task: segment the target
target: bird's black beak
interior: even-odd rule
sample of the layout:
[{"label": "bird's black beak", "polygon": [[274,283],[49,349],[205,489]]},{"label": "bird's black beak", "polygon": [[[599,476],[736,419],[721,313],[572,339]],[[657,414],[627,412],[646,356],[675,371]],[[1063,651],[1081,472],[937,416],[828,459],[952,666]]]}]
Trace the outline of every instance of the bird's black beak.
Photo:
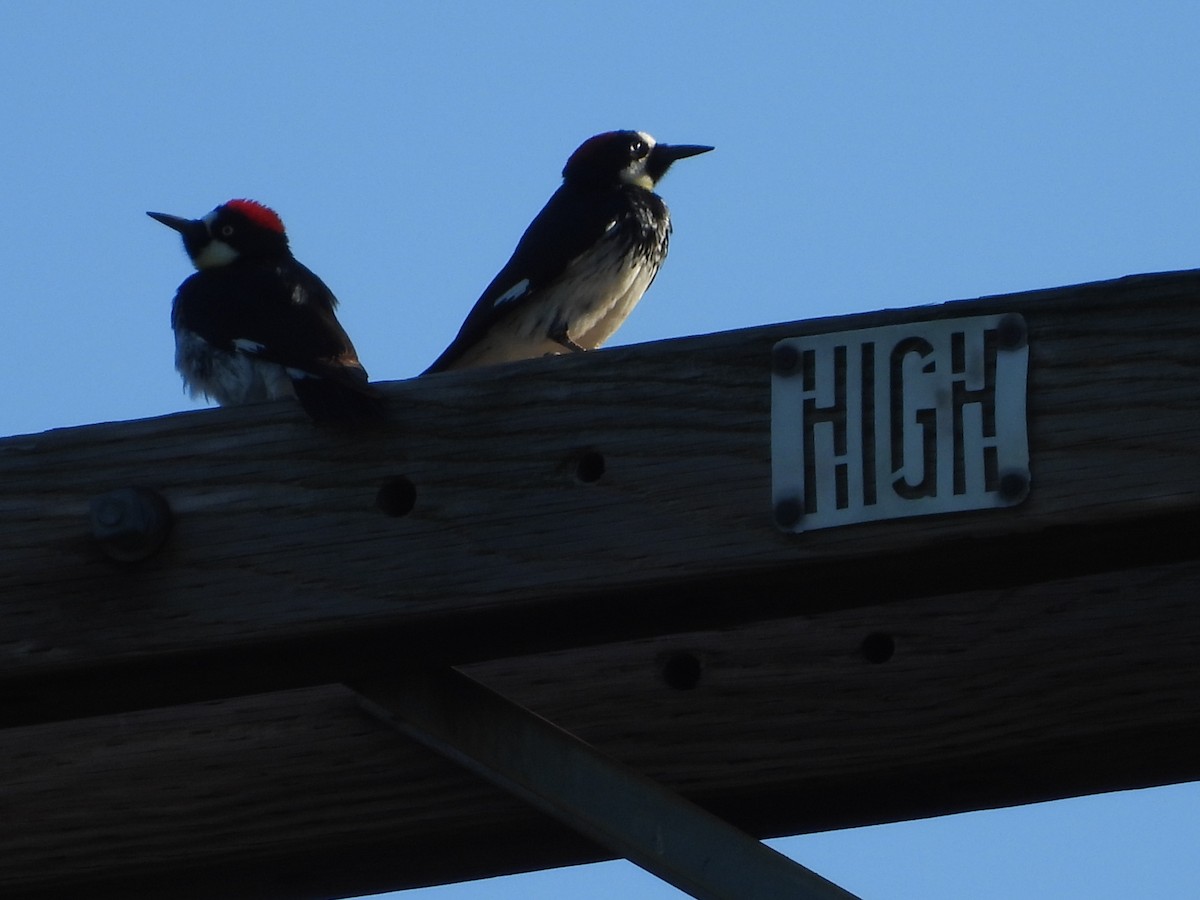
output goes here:
[{"label": "bird's black beak", "polygon": [[654,146],[647,164],[647,171],[656,182],[661,178],[675,161],[707,152],[713,150],[713,146],[699,145],[674,145],[659,143]]},{"label": "bird's black beak", "polygon": [[653,156],[661,156],[671,162],[681,159],[701,154],[716,149],[712,146],[700,145],[679,145],[657,144],[653,151]]},{"label": "bird's black beak", "polygon": [[194,261],[199,253],[212,239],[206,222],[201,219],[189,219],[164,213],[152,212],[146,212],[150,217],[176,231],[180,233],[185,248],[190,258]]},{"label": "bird's black beak", "polygon": [[168,214],[148,211],[147,215],[178,232],[184,233],[198,221]]}]

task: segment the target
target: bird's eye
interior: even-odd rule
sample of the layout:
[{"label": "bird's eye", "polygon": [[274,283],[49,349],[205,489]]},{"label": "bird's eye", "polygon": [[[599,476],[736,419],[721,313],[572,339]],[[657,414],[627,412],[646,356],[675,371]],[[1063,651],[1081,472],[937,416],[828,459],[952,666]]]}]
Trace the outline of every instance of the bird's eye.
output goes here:
[{"label": "bird's eye", "polygon": [[649,148],[646,142],[640,139],[634,139],[630,145],[630,151],[632,159],[640,159],[646,156],[649,152]]},{"label": "bird's eye", "polygon": [[221,227],[220,232],[223,237],[228,237],[233,235],[234,231],[234,227],[228,224]]}]

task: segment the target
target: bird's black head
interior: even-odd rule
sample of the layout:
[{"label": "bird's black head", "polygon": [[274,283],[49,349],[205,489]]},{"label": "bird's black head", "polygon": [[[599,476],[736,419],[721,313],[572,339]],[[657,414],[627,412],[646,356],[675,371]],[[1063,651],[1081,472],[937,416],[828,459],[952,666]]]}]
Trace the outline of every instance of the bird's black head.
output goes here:
[{"label": "bird's black head", "polygon": [[240,258],[266,258],[289,253],[288,242],[282,221],[274,211],[252,200],[238,199],[222,204],[200,219],[188,219],[163,213],[147,212],[148,215],[180,233],[187,253],[197,270],[226,265]]},{"label": "bird's black head", "polygon": [[636,131],[616,131],[600,134],[588,139],[572,154],[563,170],[563,177],[567,183],[583,186],[609,186],[627,184],[651,190],[676,160],[710,151],[714,147],[701,145],[670,145],[657,143],[649,133]]}]

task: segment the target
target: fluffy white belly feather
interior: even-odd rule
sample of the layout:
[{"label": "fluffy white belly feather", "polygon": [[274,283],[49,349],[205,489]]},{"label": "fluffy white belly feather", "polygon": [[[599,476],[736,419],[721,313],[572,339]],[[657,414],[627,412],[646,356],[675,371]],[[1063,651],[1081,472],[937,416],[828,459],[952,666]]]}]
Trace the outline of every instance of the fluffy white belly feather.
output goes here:
[{"label": "fluffy white belly feather", "polygon": [[292,382],[283,366],[254,358],[244,353],[215,348],[195,333],[180,330],[176,335],[176,365],[191,396],[203,396],[225,406],[240,405],[296,396]]}]

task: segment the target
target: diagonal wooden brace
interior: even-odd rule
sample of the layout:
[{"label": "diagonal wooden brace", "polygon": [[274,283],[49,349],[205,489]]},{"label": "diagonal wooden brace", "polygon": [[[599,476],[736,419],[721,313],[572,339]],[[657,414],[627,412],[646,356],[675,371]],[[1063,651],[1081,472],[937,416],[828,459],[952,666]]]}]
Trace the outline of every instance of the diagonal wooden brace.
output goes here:
[{"label": "diagonal wooden brace", "polygon": [[856,900],[853,895],[649,779],[620,765],[578,738],[453,669],[428,669],[349,685],[364,698],[364,708],[408,736],[555,817],[577,831],[700,900]]}]

